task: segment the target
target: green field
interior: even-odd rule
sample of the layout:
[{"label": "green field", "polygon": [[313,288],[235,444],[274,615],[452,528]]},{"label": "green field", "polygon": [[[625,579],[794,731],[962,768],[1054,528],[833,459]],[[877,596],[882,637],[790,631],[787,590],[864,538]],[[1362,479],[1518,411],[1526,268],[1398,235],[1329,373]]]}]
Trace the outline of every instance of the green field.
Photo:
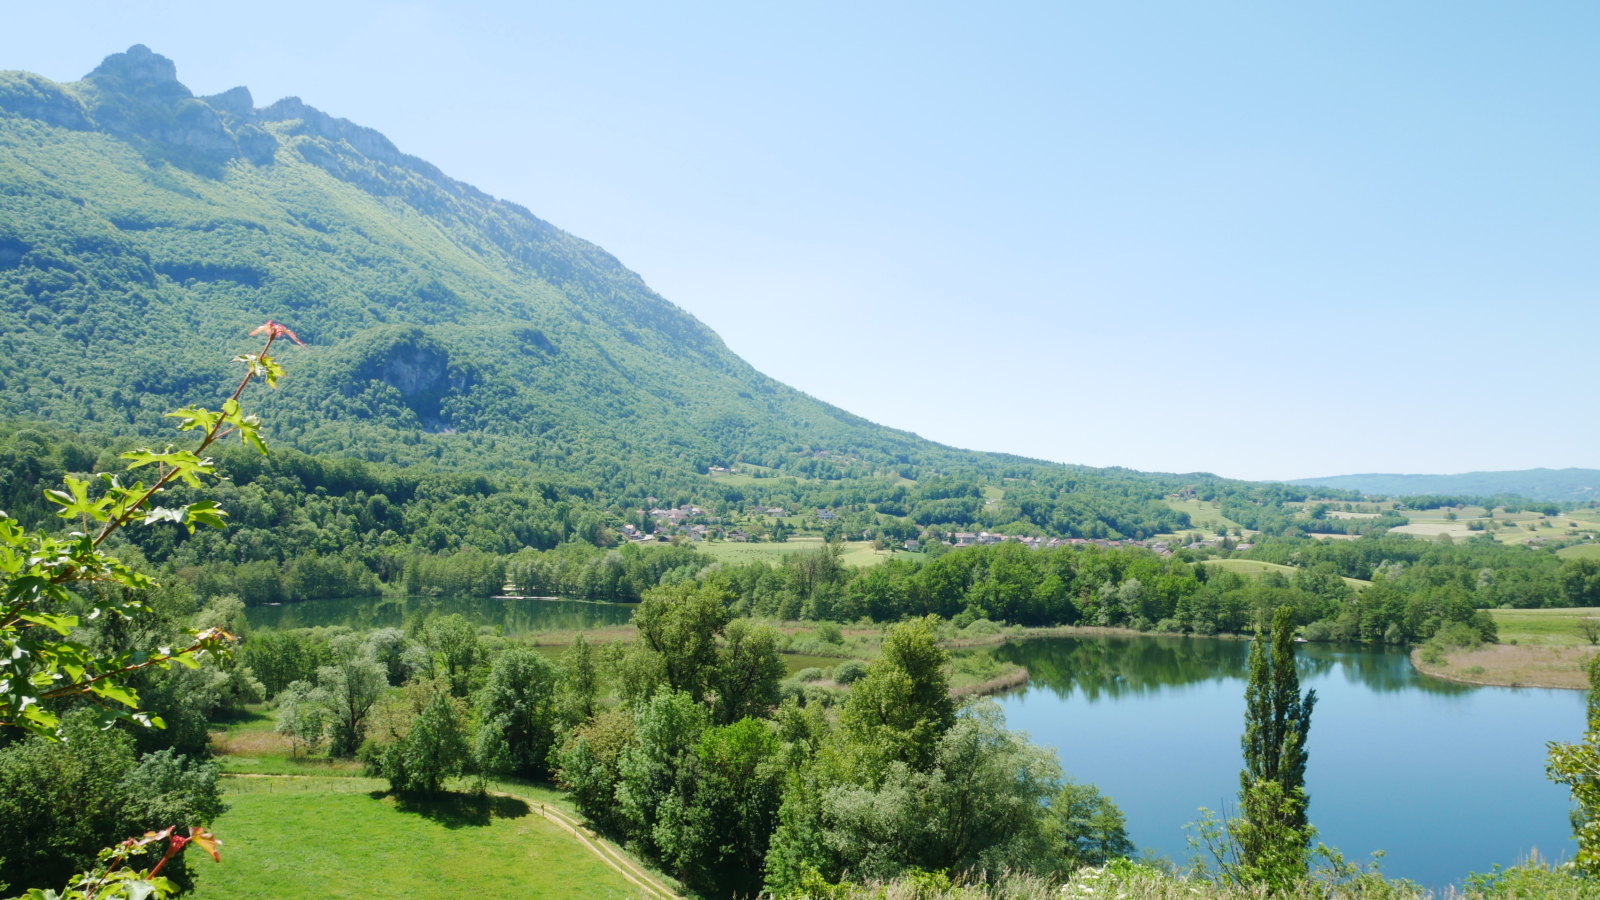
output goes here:
[{"label": "green field", "polygon": [[1600,542],[1593,542],[1585,544],[1567,547],[1556,552],[1558,556],[1565,559],[1580,558],[1600,559]]},{"label": "green field", "polygon": [[1589,645],[1588,641],[1580,630],[1580,623],[1600,617],[1600,608],[1564,608],[1560,609],[1489,609],[1498,627],[1500,642],[1505,643],[1514,641],[1520,644],[1571,645]]},{"label": "green field", "polygon": [[[756,542],[744,543],[724,541],[703,542],[695,545],[695,549],[713,556],[720,561],[732,564],[741,564],[758,561],[773,564],[780,562],[785,555],[818,548],[824,545],[820,538],[793,538],[786,542]],[[908,560],[920,560],[924,556],[920,553],[874,551],[870,543],[857,541],[843,543],[844,553],[841,561],[847,565],[865,567],[879,564],[893,557]]]},{"label": "green field", "polygon": [[[1243,574],[1258,576],[1268,571],[1277,571],[1291,578],[1297,570],[1293,567],[1254,560],[1242,559],[1222,559],[1218,560],[1206,560],[1205,565],[1209,568],[1218,568]],[[1347,577],[1343,580],[1357,591],[1370,586],[1371,582]]]},{"label": "green field", "polygon": [[419,897],[470,900],[492,897],[545,898],[628,898],[641,892],[566,832],[520,799],[449,794],[433,800],[401,801],[381,793],[384,783],[365,779],[228,778],[226,799],[232,807],[212,827],[223,842],[221,865],[201,860],[195,900],[365,898]]},{"label": "green field", "polygon": [[1239,528],[1244,531],[1241,525],[1223,515],[1220,508],[1199,500],[1181,500],[1167,499],[1166,503],[1172,510],[1189,514],[1192,528],[1206,533],[1208,537],[1214,535],[1217,525],[1230,529]]}]

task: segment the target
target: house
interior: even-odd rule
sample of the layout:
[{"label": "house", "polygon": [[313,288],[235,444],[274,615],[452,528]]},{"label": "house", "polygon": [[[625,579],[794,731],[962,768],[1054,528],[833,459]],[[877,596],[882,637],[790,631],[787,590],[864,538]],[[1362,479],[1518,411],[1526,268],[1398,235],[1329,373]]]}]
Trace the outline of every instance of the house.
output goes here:
[{"label": "house", "polygon": [[816,518],[821,521],[830,521],[838,517],[830,510],[820,508],[816,510]]},{"label": "house", "polygon": [[772,508],[768,508],[764,511],[766,515],[781,518],[786,515],[785,509],[780,507],[776,507]]},{"label": "house", "polygon": [[1254,544],[1248,543],[1242,543],[1237,545],[1236,545],[1235,549],[1240,551],[1252,549]]},{"label": "house", "polygon": [[727,539],[734,542],[749,542],[749,536],[746,532],[739,530],[733,530],[728,532]]},{"label": "house", "polygon": [[912,538],[912,540],[906,540],[903,545],[905,550],[915,552],[920,549],[920,542]]},{"label": "house", "polygon": [[716,477],[722,475],[726,475],[730,473],[730,469],[718,466],[710,466],[707,473],[712,477]]},{"label": "house", "polygon": [[958,545],[962,542],[969,544],[976,543],[978,538],[978,534],[963,532],[956,532],[955,535]]}]

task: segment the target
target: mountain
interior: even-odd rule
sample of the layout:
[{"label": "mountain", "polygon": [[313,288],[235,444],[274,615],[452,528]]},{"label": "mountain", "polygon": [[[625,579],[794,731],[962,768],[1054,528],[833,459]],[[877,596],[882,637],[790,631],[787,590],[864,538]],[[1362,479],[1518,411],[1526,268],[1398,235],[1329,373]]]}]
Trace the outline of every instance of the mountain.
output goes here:
[{"label": "mountain", "polygon": [[[547,484],[616,514],[658,496],[791,506],[830,505],[948,525],[1029,525],[1052,532],[1095,537],[1167,532],[1190,524],[1163,499],[1184,486],[1225,483],[1211,475],[1160,475],[1072,466],[952,448],[868,421],[768,378],[729,350],[711,328],[660,296],[608,252],[402,152],[379,132],[328,115],[291,96],[259,108],[246,87],[198,98],[179,82],[173,62],[142,45],[108,57],[81,81],[63,84],[23,71],[0,72],[0,419],[11,432],[32,429],[16,459],[71,441],[50,427],[97,435],[98,447],[170,439],[166,410],[223,393],[234,376],[228,357],[259,345],[244,334],[269,317],[289,325],[308,345],[281,353],[292,377],[260,403],[268,429],[281,445],[312,454],[444,472],[480,472]],[[735,464],[763,478],[713,482],[707,469]],[[817,346],[819,365],[850,365]],[[1232,481],[1209,496],[1257,489]]]},{"label": "mountain", "polygon": [[1426,494],[1470,496],[1520,495],[1532,499],[1551,502],[1584,502],[1600,499],[1600,470],[1576,468],[1558,469],[1536,468],[1527,470],[1492,472],[1473,472],[1451,475],[1363,474],[1301,479],[1285,482],[1297,486],[1334,488],[1357,491],[1364,494],[1383,494],[1395,496]]},{"label": "mountain", "polygon": [[[291,325],[311,348],[284,358],[302,384],[278,397],[270,419],[307,451],[344,451],[351,444],[383,443],[382,457],[406,461],[470,456],[471,440],[418,442],[420,433],[491,434],[516,446],[509,459],[586,464],[588,448],[604,447],[607,456],[700,471],[741,458],[776,465],[786,451],[815,448],[889,464],[948,462],[947,449],[866,421],[766,378],[737,356],[706,325],[662,298],[607,252],[401,152],[382,135],[288,98],[258,109],[245,87],[197,98],[178,82],[173,62],[137,45],[111,57],[82,81],[62,85],[23,71],[0,75],[0,295],[1,414],[56,419],[85,411],[109,425],[150,432],[171,402],[220,388],[229,377],[225,356],[251,345],[244,332],[270,315]],[[382,441],[358,439],[376,429]]]}]

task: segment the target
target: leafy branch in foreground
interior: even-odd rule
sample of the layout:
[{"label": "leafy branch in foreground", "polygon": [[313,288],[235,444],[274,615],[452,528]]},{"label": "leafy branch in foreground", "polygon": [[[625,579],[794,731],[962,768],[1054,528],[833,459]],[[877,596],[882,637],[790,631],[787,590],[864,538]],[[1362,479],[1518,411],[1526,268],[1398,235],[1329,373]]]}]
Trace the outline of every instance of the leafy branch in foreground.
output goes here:
[{"label": "leafy branch in foreground", "polygon": [[[147,667],[198,666],[202,654],[227,652],[235,637],[218,628],[187,632],[188,644],[110,653],[71,638],[85,618],[128,617],[151,612],[134,591],[155,586],[149,577],[132,569],[100,549],[109,536],[130,523],[177,522],[193,532],[196,526],[223,527],[225,513],[214,501],[199,501],[169,509],[152,503],[176,479],[193,488],[202,486],[201,476],[217,477],[213,460],[203,455],[213,443],[234,435],[263,454],[267,452],[257,415],[245,415],[239,401],[249,383],[258,379],[274,388],[285,371],[268,352],[279,337],[302,343],[290,330],[270,320],[250,334],[267,336],[262,351],[234,358],[247,369],[237,387],[218,412],[195,406],[167,414],[180,420],[179,431],[198,431],[202,438],[194,450],[136,450],[122,454],[131,471],[154,465],[156,477],[150,485],[105,473],[81,480],[67,475],[64,490],[46,492],[61,518],[80,523],[81,529],[61,538],[24,532],[17,521],[0,512],[0,725],[14,725],[47,737],[58,738],[59,718],[46,704],[74,696],[90,697],[107,720],[122,718],[161,728],[160,719],[138,711],[138,694],[123,682],[128,674]],[[70,613],[78,599],[73,587],[93,592],[92,607],[84,618]]]},{"label": "leafy branch in foreground", "polygon": [[[99,853],[99,866],[87,872],[74,876],[62,892],[46,889],[31,889],[16,900],[96,900],[165,898],[178,892],[178,885],[159,874],[162,868],[189,843],[199,846],[215,861],[220,862],[219,847],[221,842],[211,833],[200,827],[191,827],[187,835],[177,833],[177,826],[172,826],[157,832],[148,832],[140,838],[132,838]],[[143,871],[123,867],[130,858],[144,853],[162,841],[168,841],[166,850],[154,867]]]}]

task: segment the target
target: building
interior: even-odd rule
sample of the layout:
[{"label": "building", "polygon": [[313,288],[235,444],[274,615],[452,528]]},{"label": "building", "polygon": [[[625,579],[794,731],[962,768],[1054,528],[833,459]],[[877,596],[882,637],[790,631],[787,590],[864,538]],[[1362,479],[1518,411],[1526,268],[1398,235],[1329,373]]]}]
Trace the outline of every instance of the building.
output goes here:
[{"label": "building", "polygon": [[830,510],[820,508],[816,510],[815,516],[819,521],[831,521],[838,517]]},{"label": "building", "polygon": [[905,550],[915,552],[920,549],[920,542],[912,538],[912,540],[906,540],[903,545]]}]

